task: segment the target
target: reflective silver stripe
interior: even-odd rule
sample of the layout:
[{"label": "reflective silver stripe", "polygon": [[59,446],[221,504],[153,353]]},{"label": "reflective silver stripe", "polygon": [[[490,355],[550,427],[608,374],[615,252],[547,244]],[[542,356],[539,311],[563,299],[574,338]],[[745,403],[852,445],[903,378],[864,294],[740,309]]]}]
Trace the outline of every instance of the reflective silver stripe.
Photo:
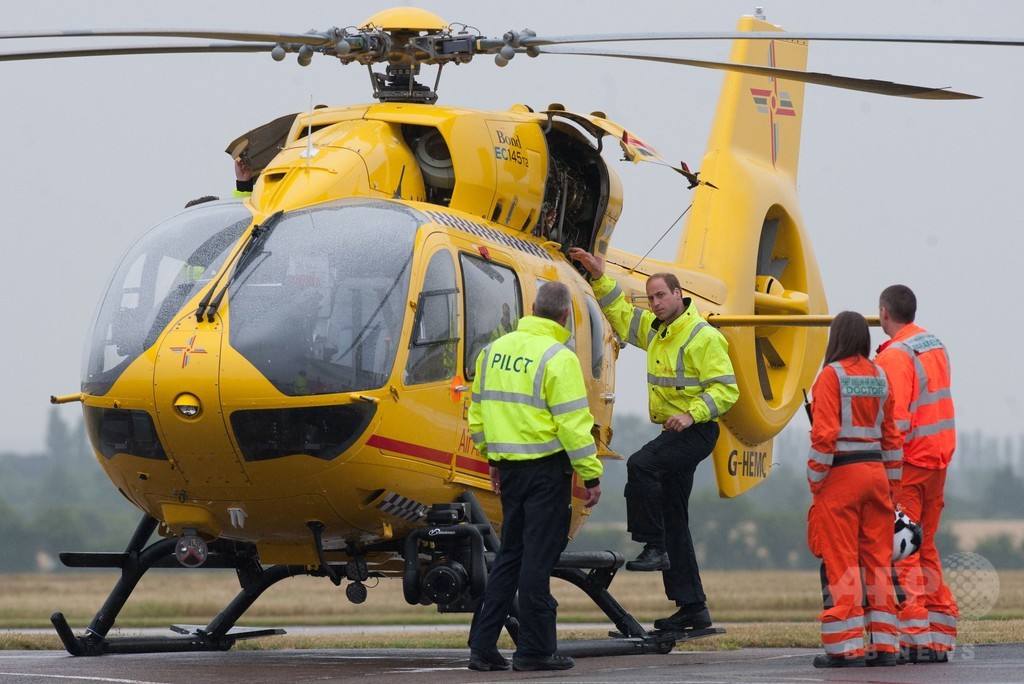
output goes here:
[{"label": "reflective silver stripe", "polygon": [[875,611],[873,610],[868,613],[867,619],[869,623],[877,623],[889,625],[895,628],[898,622],[897,617],[895,614],[882,611]]},{"label": "reflective silver stripe", "polygon": [[481,399],[528,405],[537,408],[547,408],[543,399],[539,399],[526,394],[521,393],[493,390],[485,390],[481,392]]},{"label": "reflective silver stripe", "polygon": [[567,452],[570,460],[576,460],[596,455],[597,451],[596,444],[592,444],[576,449]]},{"label": "reflective silver stripe", "polygon": [[546,366],[552,357],[562,350],[568,348],[560,343],[555,342],[545,351],[537,365],[534,376],[533,395],[535,401],[540,402],[539,406],[544,409],[547,405],[543,392],[543,382]]},{"label": "reflective silver stripe", "polygon": [[878,451],[878,444],[869,442],[855,442],[837,441],[836,446],[836,450],[839,452],[867,452]]},{"label": "reflective silver stripe", "polygon": [[633,314],[628,331],[627,342],[638,347],[640,346],[639,342],[638,333],[642,316],[642,310],[638,308],[634,308]]},{"label": "reflective silver stripe", "polygon": [[680,372],[674,377],[663,377],[648,373],[648,383],[652,385],[674,387],[697,387],[703,385],[699,379],[686,377]]},{"label": "reflective silver stripe", "polygon": [[864,628],[864,616],[855,616],[844,620],[829,622],[821,622],[821,634],[833,634],[840,633],[847,630]]},{"label": "reflective silver stripe", "polygon": [[676,370],[677,376],[682,376],[685,370],[685,350],[701,330],[709,325],[701,319],[694,327],[684,343],[680,347],[678,353],[676,365]]},{"label": "reflective silver stripe", "polygon": [[706,387],[714,383],[719,383],[728,385],[731,384],[738,384],[735,375],[727,375],[725,376],[719,376],[706,379],[702,381],[702,386]]},{"label": "reflective silver stripe", "polygon": [[[478,386],[482,388],[486,387],[485,380],[486,372],[488,365],[488,358],[491,348],[491,343],[485,346],[481,352],[480,373]],[[474,398],[473,400],[479,403],[479,394],[474,394]]]},{"label": "reflective silver stripe", "polygon": [[887,478],[892,481],[900,481],[902,478],[902,467],[898,468],[887,468],[886,470]]},{"label": "reflective silver stripe", "polygon": [[936,435],[946,430],[951,430],[955,429],[955,421],[952,417],[930,425],[917,426],[906,436],[906,442],[919,437]]},{"label": "reflective silver stripe", "polygon": [[717,418],[719,414],[718,408],[714,400],[708,393],[703,393],[699,396],[708,408],[710,412],[710,418],[713,419]]},{"label": "reflective silver stripe", "polygon": [[899,647],[899,636],[896,634],[878,631],[879,630],[870,630],[870,639],[872,643],[891,646],[895,648]]},{"label": "reflective silver stripe", "polygon": [[[877,437],[875,427],[851,426],[840,435],[841,438],[851,439],[855,438],[868,439],[872,439]],[[877,450],[877,444],[875,446]]]},{"label": "reflective silver stripe", "polygon": [[956,640],[956,636],[934,632],[932,634],[932,641],[933,643],[951,647],[955,646]]},{"label": "reflective silver stripe", "polygon": [[834,453],[828,453],[820,452],[812,448],[809,452],[808,460],[827,466],[831,466],[834,458]]},{"label": "reflective silver stripe", "polygon": [[905,633],[901,631],[900,638],[901,643],[919,647],[928,645],[932,642],[928,633]]},{"label": "reflective silver stripe", "polygon": [[900,419],[895,421],[896,426],[899,431],[903,432],[907,432],[910,428],[911,422],[909,418],[907,419]]},{"label": "reflective silver stripe", "polygon": [[607,294],[599,299],[598,302],[602,309],[608,306],[624,293],[623,292],[617,283],[612,290]]},{"label": "reflective silver stripe", "polygon": [[542,455],[561,450],[562,446],[559,440],[555,439],[546,443],[538,444],[496,443],[493,442],[488,444],[488,450],[489,454],[538,454]]},{"label": "reflective silver stripe", "polygon": [[690,344],[697,334],[704,328],[710,326],[706,321],[700,320],[694,327],[689,336],[682,346],[680,350],[681,351]]},{"label": "reflective silver stripe", "polygon": [[[922,353],[940,348],[945,356],[947,370],[950,366],[948,351],[933,334],[925,332],[913,336],[901,342],[893,343],[893,347],[901,350],[910,357],[914,365],[918,383],[918,397],[912,401],[909,407],[910,414],[914,414],[919,406],[933,403],[950,396],[948,387],[930,393],[927,386],[927,374],[918,356]],[[913,438],[908,435],[907,441]]]},{"label": "reflective silver stripe", "polygon": [[550,406],[550,412],[553,416],[567,413],[589,407],[588,399],[585,396],[584,398],[556,405]]},{"label": "reflective silver stripe", "polygon": [[837,643],[823,643],[824,650],[829,655],[838,656],[849,652],[853,652],[863,648],[863,642],[862,638],[856,638]]},{"label": "reflective silver stripe", "polygon": [[923,395],[918,397],[918,406],[923,406],[933,404],[945,399],[951,399],[951,390],[948,388],[942,388],[933,392],[928,391]]},{"label": "reflective silver stripe", "polygon": [[882,460],[887,463],[901,461],[903,457],[902,449],[895,450],[882,450]]},{"label": "reflective silver stripe", "polygon": [[[838,378],[840,386],[840,429],[837,439],[836,451],[867,451],[878,450],[882,437],[881,427],[884,414],[884,403],[889,391],[886,376],[878,367],[874,366],[875,376],[849,376],[839,362],[834,362],[828,365],[833,368]],[[873,427],[862,427],[853,425],[852,410],[852,400],[853,396],[864,397],[876,397],[880,400]],[[852,438],[869,439],[873,442],[848,442]]]},{"label": "reflective silver stripe", "polygon": [[816,471],[807,466],[807,477],[809,481],[813,483],[817,483],[823,481],[828,475],[830,471],[827,470],[822,472]]},{"label": "reflective silver stripe", "polygon": [[913,629],[922,630],[926,630],[930,628],[930,622],[926,619],[913,619],[909,620],[899,620],[898,626],[901,631]]},{"label": "reflective silver stripe", "polygon": [[479,393],[472,393],[471,396],[471,401],[474,403],[480,403],[481,399],[481,397]]},{"label": "reflective silver stripe", "polygon": [[485,440],[485,436],[483,432],[472,432],[471,435],[472,441],[476,444],[482,444]]},{"label": "reflective silver stripe", "polygon": [[931,623],[941,625],[948,627],[956,628],[958,624],[958,618],[942,613],[929,611],[928,616]]}]

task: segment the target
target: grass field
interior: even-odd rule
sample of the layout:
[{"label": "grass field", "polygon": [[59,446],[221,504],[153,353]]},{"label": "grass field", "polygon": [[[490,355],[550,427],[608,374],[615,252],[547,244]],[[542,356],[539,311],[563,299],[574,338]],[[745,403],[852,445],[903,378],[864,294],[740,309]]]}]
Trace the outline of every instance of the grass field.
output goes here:
[{"label": "grass field", "polygon": [[[439,614],[434,608],[406,604],[399,580],[370,581],[367,602],[356,606],[347,601],[343,590],[323,578],[297,577],[283,581],[269,590],[243,617],[243,626],[332,625],[403,625],[402,633],[391,636],[376,634],[285,636],[240,643],[242,648],[464,647],[466,632],[431,632],[431,624],[468,624],[468,614]],[[728,629],[725,636],[695,641],[693,649],[728,649],[744,647],[815,647],[819,644],[816,616],[820,609],[820,590],[817,572],[702,572],[714,621]],[[64,613],[76,633],[83,632],[118,577],[117,572],[91,572],[0,576],[0,631],[0,648],[61,648],[56,635],[20,635],[17,628],[50,627],[49,615],[58,610]],[[200,570],[192,571],[152,571],[144,577],[114,627],[164,627],[175,623],[206,624],[232,599],[239,587],[232,571]],[[963,619],[960,626],[960,643],[1024,642],[1024,571],[998,572],[999,592],[995,606],[979,619]],[[620,572],[611,586],[614,597],[642,623],[649,625],[655,618],[670,614],[675,608],[664,597],[659,574]],[[572,624],[608,622],[581,591],[562,581],[553,580],[553,590],[559,602],[559,622],[564,638],[605,637],[607,630],[572,630]],[[408,628],[416,625],[425,625],[421,633]]]}]

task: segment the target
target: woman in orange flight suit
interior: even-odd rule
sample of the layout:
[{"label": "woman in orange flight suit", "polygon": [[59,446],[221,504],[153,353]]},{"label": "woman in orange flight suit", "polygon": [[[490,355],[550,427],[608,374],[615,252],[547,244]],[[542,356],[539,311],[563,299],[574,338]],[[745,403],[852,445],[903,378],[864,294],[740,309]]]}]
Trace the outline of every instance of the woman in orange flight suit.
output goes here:
[{"label": "woman in orange flight suit", "polygon": [[814,667],[862,667],[866,665],[895,665],[898,637],[895,600],[891,576],[894,518],[893,497],[898,487],[902,466],[902,440],[893,418],[893,401],[884,372],[868,359],[871,336],[865,319],[855,312],[841,312],[832,323],[823,366],[813,386],[811,445],[807,471],[813,502],[808,518],[808,539],[811,552],[822,559],[824,610],[819,617],[824,654],[815,657]]}]

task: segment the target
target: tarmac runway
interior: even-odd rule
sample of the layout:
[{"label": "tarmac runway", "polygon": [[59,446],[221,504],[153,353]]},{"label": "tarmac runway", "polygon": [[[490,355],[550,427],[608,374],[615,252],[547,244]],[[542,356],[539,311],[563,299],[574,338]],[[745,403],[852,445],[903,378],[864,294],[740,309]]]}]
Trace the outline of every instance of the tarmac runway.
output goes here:
[{"label": "tarmac runway", "polygon": [[358,682],[401,684],[500,682],[542,679],[549,681],[617,683],[648,682],[840,682],[866,682],[982,684],[1024,681],[1024,644],[962,646],[946,664],[921,664],[882,668],[816,670],[810,665],[816,649],[742,649],[734,651],[699,652],[578,658],[574,669],[561,672],[474,672],[467,669],[468,651],[464,649],[413,650],[399,649],[296,650],[261,651],[241,650],[206,653],[123,655],[75,658],[62,651],[0,651],[0,682],[13,684],[69,682],[91,682],[129,684],[170,684],[204,682],[251,684],[275,682]]}]

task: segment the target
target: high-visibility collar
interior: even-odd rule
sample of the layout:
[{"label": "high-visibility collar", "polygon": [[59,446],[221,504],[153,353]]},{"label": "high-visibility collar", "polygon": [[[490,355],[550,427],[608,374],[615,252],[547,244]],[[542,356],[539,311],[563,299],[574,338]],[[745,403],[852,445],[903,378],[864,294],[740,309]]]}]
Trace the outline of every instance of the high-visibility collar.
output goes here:
[{"label": "high-visibility collar", "polygon": [[564,344],[570,338],[570,333],[566,328],[555,321],[542,317],[531,315],[527,315],[520,320],[517,327],[517,331],[538,335],[545,335],[553,338],[560,343]]}]

